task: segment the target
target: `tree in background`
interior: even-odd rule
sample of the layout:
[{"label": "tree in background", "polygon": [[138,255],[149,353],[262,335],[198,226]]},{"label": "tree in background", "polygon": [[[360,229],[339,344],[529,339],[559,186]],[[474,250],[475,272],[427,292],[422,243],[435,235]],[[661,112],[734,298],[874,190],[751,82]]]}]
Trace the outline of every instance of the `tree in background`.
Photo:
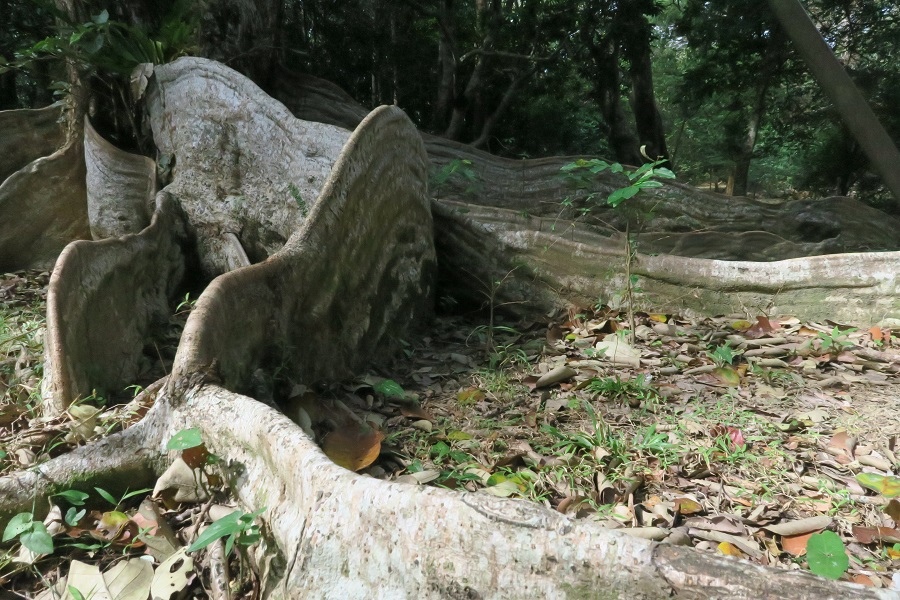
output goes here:
[{"label": "tree in background", "polygon": [[[178,3],[129,0],[110,7],[109,22],[132,26],[131,34],[164,44],[168,56],[191,51],[217,59],[244,73],[266,88],[284,67],[332,80],[369,107],[396,102],[422,129],[510,157],[588,153],[635,165],[643,161],[637,150],[645,144],[649,155],[666,157],[684,180],[694,183],[726,179],[729,194],[779,193],[796,186],[822,193],[866,192],[866,197],[879,198],[879,181],[869,174],[869,161],[796,55],[766,6],[744,0],[663,1],[493,0],[348,0],[338,8],[322,0],[217,1],[204,4],[203,12],[185,19],[196,36],[190,41],[173,39],[164,21]],[[812,0],[807,6],[816,24],[889,131],[898,136],[900,120],[894,109],[900,102],[899,7],[889,0]],[[56,28],[65,38],[104,9],[98,1],[61,2],[62,14],[50,1],[0,0],[0,13],[8,15],[12,26],[0,32],[0,51],[7,62],[16,62],[16,52],[32,48]],[[128,65],[155,58],[142,50],[121,57],[121,44],[96,32],[71,44],[98,69],[90,77],[98,121],[118,115],[120,123],[98,124],[113,139],[121,139],[129,119],[117,108]],[[62,61],[32,60],[27,71],[13,69],[0,73],[0,109],[49,103],[51,82],[69,85]],[[119,28],[95,23],[95,31]],[[101,38],[107,41],[99,48],[90,46]]]}]

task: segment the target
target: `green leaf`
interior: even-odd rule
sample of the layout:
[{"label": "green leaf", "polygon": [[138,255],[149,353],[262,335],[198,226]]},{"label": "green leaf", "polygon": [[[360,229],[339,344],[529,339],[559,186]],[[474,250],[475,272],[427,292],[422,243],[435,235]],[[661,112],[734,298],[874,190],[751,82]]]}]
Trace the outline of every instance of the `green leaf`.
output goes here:
[{"label": "green leaf", "polygon": [[226,541],[224,550],[226,556],[230,555],[231,550],[236,539],[236,534],[232,533],[234,534],[229,535]]},{"label": "green leaf", "polygon": [[184,450],[200,446],[203,442],[200,428],[189,428],[177,432],[169,441],[167,445],[167,450]]},{"label": "green leaf", "polygon": [[53,541],[44,524],[39,522],[34,522],[30,532],[22,534],[20,540],[25,547],[37,554],[52,554],[54,551]]},{"label": "green leaf", "polygon": [[641,189],[659,188],[663,186],[663,184],[657,181],[651,179],[646,181],[641,182],[637,187]]},{"label": "green leaf", "polygon": [[132,497],[147,493],[153,490],[150,488],[139,489],[134,491],[128,492],[122,496],[119,502],[122,502]]},{"label": "green leaf", "polygon": [[633,197],[640,191],[640,188],[633,186],[627,186],[629,187],[622,188],[615,191],[608,197],[607,202],[608,206],[616,207],[624,201]]},{"label": "green leaf", "polygon": [[101,25],[106,23],[109,19],[109,12],[105,9],[100,13],[92,17],[92,21],[96,24]]},{"label": "green leaf", "polygon": [[405,396],[405,392],[401,386],[391,379],[383,379],[374,385],[373,388],[375,392],[387,398],[401,398]]},{"label": "green leaf", "polygon": [[99,495],[107,501],[114,506],[118,506],[118,501],[110,493],[103,489],[95,486],[94,490],[95,489]]},{"label": "green leaf", "polygon": [[87,493],[75,490],[67,490],[53,495],[66,499],[65,500],[72,506],[80,506],[84,505],[84,501],[90,496]]},{"label": "green leaf", "polygon": [[67,586],[67,590],[74,600],[85,600],[84,596],[76,587],[69,585],[71,586]]},{"label": "green leaf", "polygon": [[665,179],[676,179],[676,175],[670,169],[662,167],[654,169],[654,176],[659,177]]},{"label": "green leaf", "polygon": [[186,552],[193,552],[205,548],[214,541],[223,537],[232,535],[240,531],[242,526],[238,519],[244,514],[240,511],[235,511],[214,522],[208,527],[198,536],[197,540],[187,548]]},{"label": "green leaf", "polygon": [[67,511],[64,519],[67,524],[73,527],[77,525],[79,521],[83,518],[86,513],[85,509],[78,510],[74,507],[70,507]]},{"label": "green leaf", "polygon": [[849,560],[842,541],[838,535],[831,531],[826,530],[821,533],[812,535],[807,544],[807,558],[810,570],[815,574],[836,581],[849,567]]},{"label": "green leaf", "polygon": [[883,495],[887,498],[894,498],[900,496],[900,478],[893,476],[886,476],[874,473],[861,473],[856,476],[857,482],[864,487]]},{"label": "green leaf", "polygon": [[24,512],[26,513],[20,513],[11,518],[7,524],[2,537],[2,542],[8,541],[18,536],[24,532],[32,530],[34,523],[32,513]]}]

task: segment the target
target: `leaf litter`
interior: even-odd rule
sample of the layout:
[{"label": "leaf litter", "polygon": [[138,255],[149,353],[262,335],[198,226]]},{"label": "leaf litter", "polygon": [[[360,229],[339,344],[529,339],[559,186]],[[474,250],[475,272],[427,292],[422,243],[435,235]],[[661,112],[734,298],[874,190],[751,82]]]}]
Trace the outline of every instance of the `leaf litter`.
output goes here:
[{"label": "leaf litter", "polygon": [[354,388],[360,418],[385,432],[378,460],[360,472],[385,479],[530,500],[577,519],[587,519],[649,539],[687,545],[772,566],[810,568],[819,575],[880,587],[896,586],[891,576],[900,565],[900,514],[897,448],[900,420],[895,401],[900,391],[900,331],[877,327],[858,329],[839,323],[803,323],[792,317],[746,315],[688,319],[677,315],[638,314],[634,345],[627,343],[625,316],[604,306],[548,324],[502,323],[489,336],[485,324],[462,317],[440,317],[426,336],[405,347],[403,360],[381,374],[391,381],[391,395],[380,394],[373,384]]},{"label": "leaf litter", "polygon": [[[48,498],[36,499],[35,513],[50,508],[43,520],[31,513],[19,513],[0,525],[4,543],[0,550],[0,588],[13,595],[38,599],[103,597],[115,600],[139,600],[149,598],[204,598],[210,588],[219,597],[241,598],[260,598],[260,582],[246,563],[246,552],[227,553],[231,544],[250,545],[260,538],[253,520],[259,513],[238,514],[223,479],[214,472],[215,459],[190,429],[175,437],[173,449],[182,455],[157,482],[157,490],[132,490],[117,498],[102,488],[64,490]],[[21,271],[0,275],[0,476],[35,466],[51,458],[136,423],[151,406],[167,372],[191,304],[186,297],[146,352],[139,384],[108,397],[95,393],[74,403],[63,416],[48,419],[41,415],[40,402],[48,272]],[[200,562],[186,554],[192,543],[210,543]],[[207,540],[218,535],[228,539],[217,544]]]},{"label": "leaf litter", "polygon": [[[624,336],[625,319],[616,311],[603,307],[571,314],[558,322],[485,324],[476,317],[440,317],[426,336],[404,345],[402,358],[389,369],[322,392],[295,383],[283,407],[339,465],[377,478],[530,500],[576,519],[587,519],[646,538],[691,546],[768,565],[809,568],[821,575],[879,587],[896,586],[890,577],[900,564],[900,488],[896,457],[900,418],[894,405],[900,386],[899,331],[881,327],[857,329],[838,323],[803,323],[791,317],[738,316],[698,319],[659,314],[638,314],[634,345]],[[152,385],[128,403],[107,407],[92,397],[60,419],[45,420],[38,414],[47,272],[20,272],[0,277],[0,475],[22,469],[136,421],[154,401]],[[57,535],[101,539],[108,555],[77,547],[68,551],[69,568],[43,560],[44,573],[56,569],[85,581],[104,581],[110,590],[121,571],[150,589],[198,589],[198,578],[183,551],[208,514],[238,520],[212,477],[198,479],[190,473],[210,457],[204,446],[184,448],[183,475],[173,472],[163,479],[183,480],[194,507],[180,505],[172,488],[144,498],[138,510],[74,513],[75,524],[62,526],[61,509],[46,521]],[[181,565],[170,573],[178,582],[157,580],[139,557],[144,552],[162,564]],[[21,573],[9,553],[0,563],[0,584]],[[156,351],[163,362],[173,351],[164,347]],[[131,558],[112,565],[124,550]],[[177,322],[167,336],[178,340]]]}]

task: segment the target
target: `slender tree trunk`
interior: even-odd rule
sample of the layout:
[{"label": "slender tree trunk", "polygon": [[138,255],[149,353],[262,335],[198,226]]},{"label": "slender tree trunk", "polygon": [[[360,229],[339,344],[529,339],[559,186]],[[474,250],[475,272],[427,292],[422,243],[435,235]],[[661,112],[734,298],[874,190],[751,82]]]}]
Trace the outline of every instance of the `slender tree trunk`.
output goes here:
[{"label": "slender tree trunk", "polygon": [[662,157],[668,159],[668,153],[662,119],[656,103],[653,85],[650,41],[651,37],[650,25],[645,15],[639,10],[631,9],[626,17],[631,21],[630,34],[626,39],[626,54],[630,65],[629,72],[631,80],[633,96],[633,108],[636,128],[639,138],[639,144],[646,147],[646,154],[652,158]]},{"label": "slender tree trunk", "polygon": [[[458,142],[462,137],[466,117],[481,90],[484,81],[488,58],[482,53],[477,56],[475,65],[463,92],[455,98],[450,122],[443,136]],[[485,14],[488,10],[487,1],[479,0],[477,4],[477,10],[478,30],[484,32],[481,50],[485,52],[490,51],[493,47],[495,36],[494,27],[496,20],[490,15]],[[499,5],[492,1],[490,10],[499,10]]]},{"label": "slender tree trunk", "polygon": [[432,116],[432,130],[437,131],[447,124],[447,117],[455,91],[455,87],[457,67],[457,58],[455,54],[456,36],[455,22],[453,12],[453,0],[440,0],[437,17],[440,34],[438,50],[439,72],[440,73],[434,110]]},{"label": "slender tree trunk", "polygon": [[735,162],[734,169],[729,181],[729,187],[726,193],[730,196],[743,196],[747,195],[749,180],[749,173],[761,123],[765,110],[765,100],[768,89],[768,78],[764,78],[758,87],[756,98],[748,119],[746,134]]},{"label": "slender tree trunk", "polygon": [[642,163],[638,143],[621,102],[621,82],[618,64],[618,53],[610,41],[600,46],[596,46],[590,50],[599,74],[593,81],[595,98],[596,97],[605,121],[605,133],[618,162],[633,165]]},{"label": "slender tree trunk", "polygon": [[821,36],[798,0],[767,0],[781,25],[795,44],[798,51],[825,92],[835,105],[847,126],[870,160],[875,171],[879,174],[900,208],[900,152],[877,118],[860,92]]},{"label": "slender tree trunk", "polygon": [[16,89],[16,72],[11,70],[0,75],[0,110],[5,110],[19,108],[18,99]]}]

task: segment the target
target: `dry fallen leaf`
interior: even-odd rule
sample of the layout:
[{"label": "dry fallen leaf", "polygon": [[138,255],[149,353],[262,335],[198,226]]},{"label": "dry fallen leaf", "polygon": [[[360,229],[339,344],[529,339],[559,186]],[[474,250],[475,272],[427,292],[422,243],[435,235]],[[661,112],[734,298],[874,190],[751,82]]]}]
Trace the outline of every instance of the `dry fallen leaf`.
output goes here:
[{"label": "dry fallen leaf", "polygon": [[781,542],[783,550],[794,556],[801,556],[805,554],[807,550],[807,544],[811,536],[815,534],[813,532],[803,534],[788,536],[783,536]]},{"label": "dry fallen leaf", "polygon": [[358,471],[371,465],[377,458],[381,449],[381,441],[385,438],[382,432],[351,421],[346,423],[342,427],[327,434],[322,443],[322,450],[335,463],[352,471]]}]

